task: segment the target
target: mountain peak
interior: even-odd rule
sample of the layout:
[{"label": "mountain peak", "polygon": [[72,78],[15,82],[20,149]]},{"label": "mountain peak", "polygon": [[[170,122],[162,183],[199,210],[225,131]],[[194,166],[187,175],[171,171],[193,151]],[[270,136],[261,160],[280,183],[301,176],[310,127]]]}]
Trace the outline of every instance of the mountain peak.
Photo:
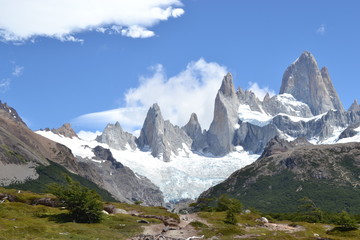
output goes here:
[{"label": "mountain peak", "polygon": [[7,103],[2,103],[0,100],[0,116],[5,116],[9,119],[16,122],[24,124],[26,127],[26,125],[18,114],[16,110],[8,105]]},{"label": "mountain peak", "polygon": [[359,105],[357,100],[355,99],[351,106],[350,105],[349,111],[360,111],[360,105]]},{"label": "mountain peak", "polygon": [[305,51],[298,59],[287,68],[283,76],[280,94],[288,93],[294,96],[297,100],[308,104],[313,114],[316,115],[332,110],[338,110],[343,111],[343,106],[333,85],[327,68],[323,67],[320,72],[317,63],[313,55],[309,52]]},{"label": "mountain peak", "polygon": [[231,73],[227,73],[227,75],[225,75],[222,81],[222,84],[219,90],[224,96],[233,96],[237,93],[235,93],[235,89],[233,83],[233,78]]},{"label": "mountain peak", "polygon": [[70,124],[71,123],[67,123],[63,124],[60,128],[50,130],[54,133],[65,137],[72,138],[78,138],[77,134],[75,132],[72,128]]}]

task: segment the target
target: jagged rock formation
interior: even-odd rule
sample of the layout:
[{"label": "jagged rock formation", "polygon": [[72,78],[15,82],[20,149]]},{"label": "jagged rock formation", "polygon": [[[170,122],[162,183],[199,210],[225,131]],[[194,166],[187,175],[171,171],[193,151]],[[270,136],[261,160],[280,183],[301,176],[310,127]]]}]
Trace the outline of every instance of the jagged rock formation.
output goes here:
[{"label": "jagged rock formation", "polygon": [[316,61],[312,54],[308,52],[304,52],[296,61],[287,68],[284,74],[280,91],[280,94],[288,93],[295,97],[296,99],[305,103],[309,106],[313,114],[316,115],[332,110],[337,110],[342,111],[344,110],[334,87],[331,81],[327,68],[323,67],[320,71]]},{"label": "jagged rock formation", "polygon": [[77,134],[75,132],[72,128],[70,124],[71,123],[66,123],[61,126],[61,127],[56,129],[52,129],[51,131],[56,134],[61,135],[68,138],[78,138]]},{"label": "jagged rock formation", "polygon": [[192,151],[206,151],[207,147],[206,136],[206,132],[202,132],[202,130],[199,122],[196,113],[192,113],[189,122],[183,127],[182,128],[186,133],[192,140],[193,141],[191,147]]},{"label": "jagged rock formation", "polygon": [[308,105],[304,103],[298,101],[290,94],[279,94],[281,95],[276,95],[270,98],[269,97],[265,97],[263,102],[262,103],[263,108],[269,115],[274,116],[281,113],[286,114],[292,116],[307,118],[312,117],[313,115]]},{"label": "jagged rock formation", "polygon": [[233,150],[233,139],[234,135],[235,127],[238,121],[238,116],[239,100],[234,88],[232,75],[229,72],[224,78],[221,86],[218,92],[215,100],[215,104],[214,117],[209,129],[207,136],[208,143],[209,147],[209,152],[215,155],[224,155],[228,153]]},{"label": "jagged rock formation", "polygon": [[252,164],[235,172],[225,181],[213,187],[201,194],[198,201],[200,202],[204,199],[214,199],[225,193],[231,196],[239,199],[248,207],[254,207],[265,212],[296,212],[297,208],[295,202],[305,196],[311,198],[323,211],[340,211],[346,207],[350,212],[355,213],[360,212],[360,205],[357,200],[360,195],[360,182],[358,175],[360,168],[360,143],[354,143],[330,145],[311,145],[306,140],[302,139],[292,142],[288,142],[279,138],[275,138],[268,143],[261,157]]},{"label": "jagged rock formation", "polygon": [[356,112],[360,111],[360,106],[357,101],[358,100],[354,100],[354,101],[350,107],[348,111],[351,111]]},{"label": "jagged rock formation", "polygon": [[[182,129],[177,126],[172,125],[169,121],[164,121],[159,106],[155,103],[149,110],[145,119],[143,127],[141,130],[140,136],[137,140],[138,145],[142,150],[146,150],[151,149],[151,154],[155,157],[161,158],[165,161],[170,161],[172,155],[179,155],[179,150],[184,150],[191,149],[192,141],[190,137]],[[184,149],[184,145],[185,145],[187,149]]]},{"label": "jagged rock formation", "polygon": [[114,123],[116,124],[108,124],[101,135],[96,138],[96,141],[107,144],[112,148],[120,150],[132,149],[132,150],[136,149],[136,138],[131,134],[127,132],[123,131],[123,130],[119,122]]}]

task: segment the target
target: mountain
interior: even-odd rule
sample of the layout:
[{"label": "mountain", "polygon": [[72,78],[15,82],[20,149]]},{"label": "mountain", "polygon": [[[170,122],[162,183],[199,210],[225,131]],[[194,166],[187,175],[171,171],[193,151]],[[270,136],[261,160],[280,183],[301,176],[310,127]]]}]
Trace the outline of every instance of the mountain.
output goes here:
[{"label": "mountain", "polygon": [[292,142],[289,142],[276,137],[268,143],[261,157],[256,161],[250,165],[233,173],[227,180],[209,189],[201,194],[198,201],[201,202],[205,199],[214,199],[225,193],[240,200],[248,207],[254,207],[264,212],[297,212],[297,201],[303,197],[307,197],[313,200],[317,206],[323,210],[334,212],[345,210],[359,214],[360,212],[360,204],[358,200],[360,197],[360,191],[359,187],[360,181],[358,177],[360,173],[360,143],[353,143],[329,145],[312,145],[304,139],[299,139]]},{"label": "mountain", "polygon": [[[163,199],[162,194],[158,188],[147,179],[136,174],[129,168],[120,164],[110,157],[102,159],[101,154],[95,155],[96,161],[79,157],[75,157],[70,149],[65,146],[33,132],[25,124],[15,110],[6,104],[0,103],[0,185],[5,186],[11,185],[22,189],[25,187],[33,188],[37,191],[44,191],[46,187],[45,185],[53,181],[62,181],[62,173],[71,174],[77,180],[82,182],[103,193],[111,200],[116,199],[125,202],[143,201],[145,204],[154,205],[163,205]],[[80,140],[69,124],[64,124],[61,128],[41,132],[54,135],[66,139]]]},{"label": "mountain", "polygon": [[121,150],[130,149],[136,149],[136,141],[135,143],[136,138],[131,134],[123,130],[119,122],[114,123],[116,124],[108,124],[101,135],[96,138],[97,141],[101,143],[105,143],[109,145],[111,147],[115,149]]},{"label": "mountain", "polygon": [[144,124],[139,137],[137,140],[138,145],[141,150],[145,150],[150,149],[152,156],[159,158],[165,161],[170,161],[172,157],[179,155],[179,150],[183,150],[186,151],[191,149],[192,141],[190,137],[180,128],[171,124],[170,121],[165,121],[163,118],[158,104],[154,104],[149,110],[146,117]]},{"label": "mountain", "polygon": [[226,74],[217,93],[214,104],[214,114],[209,130],[202,129],[196,113],[191,114],[189,121],[185,126],[180,127],[163,118],[159,105],[155,103],[149,108],[138,138],[123,130],[119,122],[107,125],[102,134],[92,141],[86,141],[78,137],[67,124],[58,129],[36,132],[39,134],[68,147],[76,158],[73,172],[77,173],[91,180],[123,201],[143,200],[148,204],[162,204],[162,195],[167,203],[189,198],[194,199],[202,192],[226,179],[233,171],[241,168],[255,161],[273,139],[292,141],[299,138],[315,144],[330,144],[360,141],[360,108],[356,100],[348,111],[344,110],[326,68],[319,69],[314,57],[310,52],[305,52],[287,68],[283,76],[280,94],[272,96],[268,93],[262,100],[251,90],[236,89],[231,73]]},{"label": "mountain", "polygon": [[36,132],[36,133],[49,139],[63,144],[71,149],[71,154],[76,157],[76,163],[82,171],[75,172],[93,182],[113,195],[113,197],[119,201],[130,203],[140,201],[147,205],[161,206],[164,205],[164,200],[161,191],[147,178],[135,173],[129,168],[114,158],[110,150],[101,146],[99,142],[93,142],[96,144],[92,144],[77,138],[66,137],[60,134],[56,134],[52,131],[41,130]]},{"label": "mountain", "polygon": [[337,110],[342,111],[344,110],[341,102],[329,76],[328,69],[324,66],[320,71],[318,65],[313,55],[306,50],[298,59],[287,68],[283,76],[282,83],[280,90],[280,94],[286,93],[290,94],[300,101],[308,104],[313,114],[316,115],[332,110]]}]

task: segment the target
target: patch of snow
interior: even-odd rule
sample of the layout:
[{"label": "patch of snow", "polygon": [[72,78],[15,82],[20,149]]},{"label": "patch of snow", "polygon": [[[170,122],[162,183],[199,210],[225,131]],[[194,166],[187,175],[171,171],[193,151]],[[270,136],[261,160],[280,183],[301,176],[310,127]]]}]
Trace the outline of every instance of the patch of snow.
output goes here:
[{"label": "patch of snow", "polygon": [[360,142],[360,133],[356,134],[355,136],[347,138],[340,139],[338,142],[339,143],[343,143],[356,142]]},{"label": "patch of snow", "polygon": [[265,126],[269,124],[273,117],[267,114],[258,112],[259,111],[253,111],[251,110],[249,105],[241,104],[240,105],[238,109],[238,116],[240,120],[244,122],[248,122],[254,125],[256,125],[261,127]]},{"label": "patch of snow", "polygon": [[292,122],[298,122],[302,121],[304,122],[308,122],[312,120],[318,121],[319,120],[325,115],[328,113],[323,113],[315,116],[313,117],[308,118],[292,116],[282,113],[278,113],[280,114],[276,114],[280,116],[285,116],[289,118]]},{"label": "patch of snow", "polygon": [[340,134],[347,128],[336,127],[336,129],[335,127],[331,136],[324,140],[319,141],[319,139],[317,143],[314,144],[334,144],[339,142],[340,144],[340,142],[342,139],[339,141],[339,138]]},{"label": "patch of snow", "polygon": [[187,156],[176,156],[169,162],[165,162],[157,158],[154,158],[149,151],[131,150],[126,150],[122,151],[113,149],[106,145],[95,141],[89,141],[77,139],[66,138],[55,134],[51,132],[37,131],[37,133],[52,140],[60,143],[71,149],[74,155],[91,159],[94,155],[90,148],[94,148],[98,145],[110,149],[115,159],[131,169],[137,174],[148,178],[156,185],[160,188],[164,195],[165,201],[180,200],[186,198],[196,199],[200,193],[217,184],[223,181],[235,171],[255,161],[260,155],[250,154],[241,147],[237,147],[235,151],[223,157],[211,157],[193,153],[188,149],[185,150]]}]

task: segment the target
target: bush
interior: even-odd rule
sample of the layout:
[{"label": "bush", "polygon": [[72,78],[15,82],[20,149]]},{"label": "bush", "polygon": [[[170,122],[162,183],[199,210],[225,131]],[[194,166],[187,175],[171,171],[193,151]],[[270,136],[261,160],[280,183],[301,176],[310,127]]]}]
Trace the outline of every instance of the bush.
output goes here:
[{"label": "bush", "polygon": [[356,220],[345,211],[343,211],[338,215],[337,219],[336,224],[339,225],[342,230],[347,231],[353,230],[357,229],[357,224]]},{"label": "bush", "polygon": [[230,209],[226,211],[226,216],[224,221],[226,224],[230,224],[235,225],[237,224],[237,221],[234,210],[232,209]]},{"label": "bush", "polygon": [[48,191],[58,197],[62,201],[69,211],[72,218],[75,222],[84,223],[96,223],[101,221],[102,211],[103,207],[100,200],[100,196],[95,192],[87,188],[80,185],[80,183],[76,182],[67,176],[66,178],[68,185],[52,184],[48,186]]},{"label": "bush", "polygon": [[242,211],[243,207],[243,206],[239,200],[238,199],[230,198],[228,195],[224,194],[220,196],[217,202],[216,212],[217,211],[227,211],[231,210],[231,212],[235,213],[239,213]]}]

